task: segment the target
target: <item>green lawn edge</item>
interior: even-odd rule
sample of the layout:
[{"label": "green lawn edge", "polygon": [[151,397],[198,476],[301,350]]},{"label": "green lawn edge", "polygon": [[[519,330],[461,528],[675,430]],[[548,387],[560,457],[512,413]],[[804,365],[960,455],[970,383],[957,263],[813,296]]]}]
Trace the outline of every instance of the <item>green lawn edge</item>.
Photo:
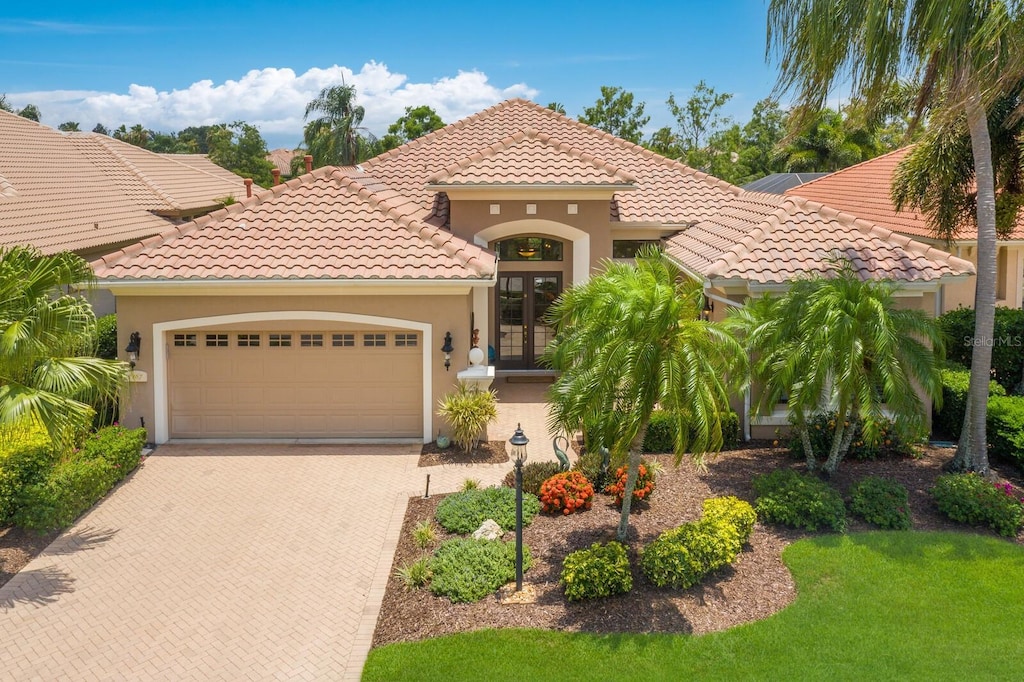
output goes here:
[{"label": "green lawn edge", "polygon": [[362,680],[556,680],[584,678],[589,680],[772,679],[1024,679],[1024,547],[997,538],[951,532],[880,531],[819,537],[797,541],[784,550],[783,559],[795,578],[798,597],[789,607],[764,620],[708,635],[600,635],[529,629],[483,630],[412,643],[394,644],[370,651]]}]

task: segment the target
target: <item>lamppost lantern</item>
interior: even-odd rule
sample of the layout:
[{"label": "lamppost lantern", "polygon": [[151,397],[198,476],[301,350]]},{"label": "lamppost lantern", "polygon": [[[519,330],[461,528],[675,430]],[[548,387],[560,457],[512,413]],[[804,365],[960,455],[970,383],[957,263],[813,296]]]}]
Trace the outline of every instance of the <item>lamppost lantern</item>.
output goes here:
[{"label": "lamppost lantern", "polygon": [[527,457],[526,447],[529,440],[522,431],[521,424],[517,424],[517,428],[509,441],[514,462],[516,491],[516,592],[522,592],[523,556],[523,547],[522,532],[523,524],[522,501],[522,469]]},{"label": "lamppost lantern", "polygon": [[130,368],[134,371],[137,361],[141,346],[141,334],[137,331],[133,331],[129,337],[129,342],[125,350],[128,355]]},{"label": "lamppost lantern", "polygon": [[518,424],[516,429],[509,441],[512,447],[512,457],[517,466],[521,467],[527,457],[526,447],[529,441],[522,430],[521,424]]},{"label": "lamppost lantern", "polygon": [[451,332],[449,331],[445,333],[444,344],[441,349],[441,351],[444,355],[444,364],[447,372],[449,371],[451,360],[451,355],[454,349],[452,342],[453,341]]}]

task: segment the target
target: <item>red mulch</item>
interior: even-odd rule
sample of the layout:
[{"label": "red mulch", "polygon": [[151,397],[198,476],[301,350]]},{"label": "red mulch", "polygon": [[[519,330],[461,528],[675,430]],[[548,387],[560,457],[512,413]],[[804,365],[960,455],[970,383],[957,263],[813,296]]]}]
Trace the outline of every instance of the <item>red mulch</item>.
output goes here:
[{"label": "red mulch", "polygon": [[453,444],[443,449],[439,448],[434,442],[424,444],[418,463],[419,467],[457,464],[461,465],[484,464],[492,464],[508,462],[509,458],[506,449],[506,440],[481,442],[468,456],[462,448]]}]

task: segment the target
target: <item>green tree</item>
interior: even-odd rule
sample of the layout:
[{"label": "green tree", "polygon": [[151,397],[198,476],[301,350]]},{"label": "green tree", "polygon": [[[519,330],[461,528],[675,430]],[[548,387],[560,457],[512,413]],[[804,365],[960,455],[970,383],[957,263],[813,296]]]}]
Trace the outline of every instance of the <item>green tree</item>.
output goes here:
[{"label": "green tree", "polygon": [[729,123],[729,120],[721,115],[721,109],[733,96],[729,93],[719,93],[702,80],[694,87],[693,93],[684,105],[679,105],[671,92],[667,101],[668,108],[677,121],[681,143],[690,164],[696,167],[707,167],[709,154],[705,147],[708,137]]},{"label": "green tree", "polygon": [[58,125],[58,130],[65,132],[80,132],[79,122],[68,121]]},{"label": "green tree", "polygon": [[316,167],[327,165],[353,165],[367,158],[374,149],[373,136],[361,126],[365,113],[364,108],[356,104],[356,86],[343,84],[324,88],[315,99],[308,103],[305,112],[305,120],[313,114],[323,114],[318,118],[309,120],[304,130],[304,140]]},{"label": "green tree", "polygon": [[14,109],[9,103],[6,97],[6,94],[0,94],[0,111],[5,111],[11,113],[17,113]]},{"label": "green tree", "polygon": [[546,108],[566,116],[566,110],[564,104],[554,101],[547,104]]},{"label": "green tree", "polygon": [[[680,460],[687,450],[698,454],[722,447],[722,415],[728,411],[730,384],[726,377],[739,375],[745,359],[741,347],[731,334],[715,324],[699,319],[704,299],[700,283],[684,279],[679,269],[654,248],[641,251],[634,263],[606,262],[604,273],[566,291],[550,309],[550,319],[557,329],[556,339],[545,349],[544,362],[560,373],[549,393],[551,425],[554,429],[572,433],[581,428],[590,433],[596,433],[618,462],[628,456],[627,492],[633,490],[638,473],[642,444],[653,410],[659,406],[673,416],[676,429],[675,454]],[[632,494],[624,496],[618,538],[624,540],[627,532]]]},{"label": "green tree", "polygon": [[210,127],[205,136],[210,161],[242,177],[252,178],[255,183],[263,187],[271,187],[273,164],[266,159],[268,151],[264,140],[256,127],[240,120],[228,125],[222,124]]},{"label": "green tree", "polygon": [[892,281],[864,280],[849,259],[837,260],[833,277],[816,276],[794,282],[785,295],[775,298],[767,296],[731,311],[726,326],[738,332],[755,361],[751,366],[751,382],[763,386],[755,412],[771,411],[786,395],[788,415],[803,443],[809,470],[815,469],[817,454],[812,449],[807,423],[812,415],[826,407],[837,412],[831,445],[822,471],[832,476],[847,453],[854,434],[854,420],[862,421],[865,438],[877,441],[887,409],[905,437],[916,439],[923,434],[927,416],[924,403],[915,389],[917,385],[934,400],[941,398],[941,384],[934,349],[942,349],[942,335],[936,323],[919,310],[898,309],[895,294],[898,288]]},{"label": "green tree", "polygon": [[817,113],[798,135],[786,145],[781,154],[786,172],[832,172],[858,163],[871,157],[870,153],[864,149],[848,133],[842,113],[826,108]]},{"label": "green tree", "polygon": [[379,139],[379,152],[390,150],[424,135],[444,127],[444,122],[436,112],[429,106],[423,105],[416,107],[406,107],[403,115],[387,129],[387,134]]},{"label": "green tree", "polygon": [[132,145],[146,149],[150,138],[150,132],[144,128],[141,124],[135,124],[129,129],[123,124],[113,131],[112,136],[116,139],[120,140]]},{"label": "green tree", "polygon": [[619,87],[601,86],[601,96],[593,106],[585,108],[578,120],[583,123],[603,130],[628,141],[639,144],[642,138],[642,130],[651,118],[644,115],[645,103],[641,102],[634,104],[634,94]]},{"label": "green tree", "polygon": [[97,123],[94,127],[92,131],[94,133],[105,135],[110,135],[109,130],[101,123]]},{"label": "green tree", "polygon": [[978,259],[975,302],[976,314],[975,343],[971,370],[970,405],[955,465],[987,474],[989,468],[987,448],[986,416],[996,289],[996,200],[987,107],[1014,88],[1024,75],[1024,16],[1021,0],[956,0],[940,3],[923,0],[866,0],[839,4],[831,0],[771,0],[768,13],[768,48],[779,58],[780,73],[776,91],[796,91],[800,109],[820,109],[836,83],[849,82],[869,112],[879,105],[901,74],[913,73],[918,114],[931,105],[931,119],[963,115],[970,134],[977,195]]},{"label": "green tree", "polygon": [[643,144],[644,147],[666,158],[677,159],[683,154],[679,139],[671,128],[666,126],[655,131]]},{"label": "green tree", "polygon": [[83,259],[69,252],[46,257],[30,247],[15,247],[0,251],[0,432],[31,421],[43,426],[55,442],[69,447],[77,434],[90,425],[93,413],[92,405],[116,399],[126,382],[126,363],[85,356],[82,350],[95,348],[96,320],[90,304],[81,297],[65,293],[71,288],[89,283],[92,278],[91,268]]},{"label": "green tree", "polygon": [[28,104],[17,112],[19,116],[37,122],[41,121],[41,113],[38,107],[33,104]]}]

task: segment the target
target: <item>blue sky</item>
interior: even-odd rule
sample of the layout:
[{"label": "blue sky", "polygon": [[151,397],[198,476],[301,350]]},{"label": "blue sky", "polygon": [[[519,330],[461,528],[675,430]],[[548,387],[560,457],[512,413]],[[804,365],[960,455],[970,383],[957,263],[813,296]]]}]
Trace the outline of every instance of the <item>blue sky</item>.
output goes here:
[{"label": "blue sky", "polygon": [[357,85],[370,129],[379,134],[409,104],[431,103],[449,122],[509,96],[527,96],[543,104],[559,100],[573,116],[598,97],[600,85],[622,85],[647,103],[652,128],[671,123],[664,101],[671,91],[684,101],[698,80],[735,95],[726,113],[745,121],[754,103],[771,92],[775,70],[764,59],[766,1],[759,0],[653,3],[593,2],[447,3],[351,2],[294,4],[289,2],[207,3],[183,0],[175,3],[6,3],[0,14],[0,89],[14,105],[36,102],[49,126],[73,119],[89,130],[98,120],[109,126],[139,122],[156,130],[176,130],[189,125],[241,119],[258,124],[271,146],[288,146],[300,142],[302,107],[320,88],[344,79]]}]

